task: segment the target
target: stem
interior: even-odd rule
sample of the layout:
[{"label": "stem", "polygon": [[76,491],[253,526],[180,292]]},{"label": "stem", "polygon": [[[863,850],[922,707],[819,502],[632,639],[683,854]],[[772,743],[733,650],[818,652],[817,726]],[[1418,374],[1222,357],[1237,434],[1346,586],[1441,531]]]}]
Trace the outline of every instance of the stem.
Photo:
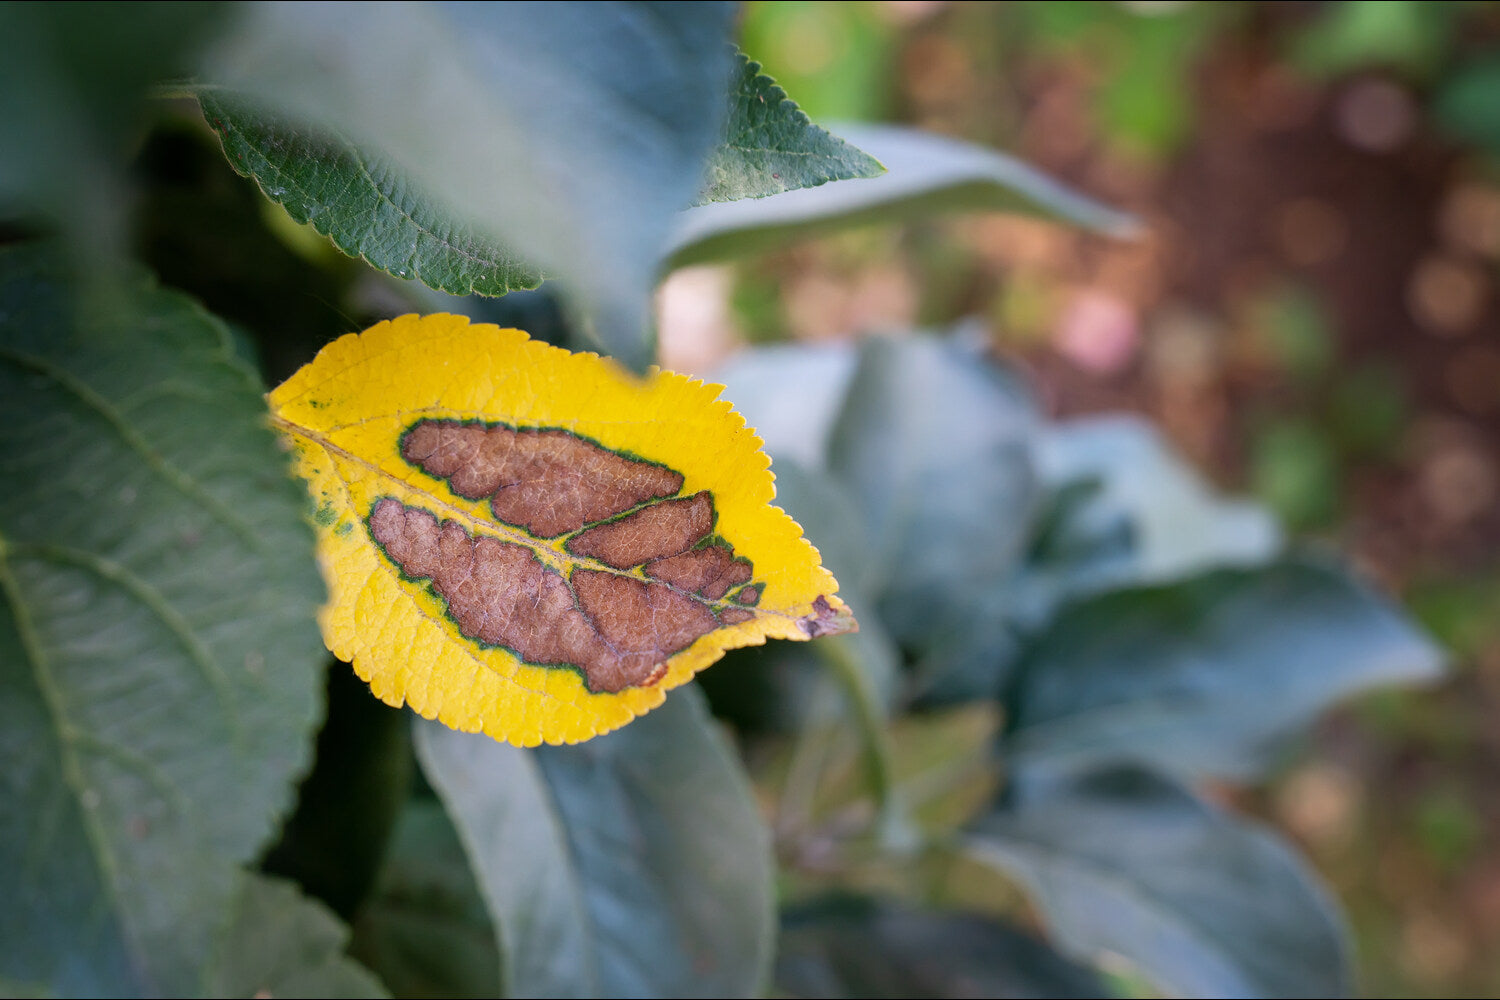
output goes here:
[{"label": "stem", "polygon": [[880,842],[889,847],[900,850],[915,846],[916,837],[908,825],[895,784],[892,761],[893,755],[880,700],[854,655],[849,642],[823,640],[812,646],[839,683],[850,706],[862,745],[866,770],[877,812],[876,821]]}]

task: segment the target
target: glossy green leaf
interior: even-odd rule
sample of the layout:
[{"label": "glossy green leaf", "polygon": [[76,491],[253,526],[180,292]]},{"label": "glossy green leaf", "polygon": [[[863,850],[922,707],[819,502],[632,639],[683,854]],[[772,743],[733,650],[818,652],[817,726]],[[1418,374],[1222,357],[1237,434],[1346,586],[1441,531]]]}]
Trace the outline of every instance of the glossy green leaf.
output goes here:
[{"label": "glossy green leaf", "polygon": [[1335,701],[1372,685],[1432,679],[1442,667],[1441,652],[1402,613],[1342,571],[1312,562],[1288,562],[1257,571],[1222,571],[1171,585],[1109,594],[1065,609],[1027,651],[1017,670],[1011,704],[1012,720],[1006,746],[1017,766],[1043,772],[1071,770],[1126,758],[1185,775],[1257,776],[1272,760],[1281,740]]},{"label": "glossy green leaf", "polygon": [[833,181],[878,177],[885,168],[874,158],[815,124],[757,64],[740,53],[729,96],[729,111],[724,138],[708,161],[705,184],[695,204],[764,197],[796,189],[814,187]]},{"label": "glossy green leaf", "polygon": [[762,200],[701,205],[683,214],[673,233],[667,257],[672,268],[764,252],[792,241],[863,224],[898,221],[952,211],[1015,211],[1055,219],[1112,235],[1127,236],[1137,231],[1134,220],[1072,191],[1034,169],[1000,153],[956,140],[900,127],[852,124],[835,126],[842,139],[878,159],[888,170],[877,178],[783,193]]},{"label": "glossy green leaf", "polygon": [[335,134],[302,127],[273,113],[260,112],[232,92],[205,88],[198,95],[205,117],[222,142],[226,157],[238,173],[254,179],[266,196],[282,205],[296,222],[310,224],[343,251],[397,277],[419,280],[430,287],[457,295],[478,294],[493,296],[538,286],[542,277],[506,248],[452,213],[380,153],[361,149]]},{"label": "glossy green leaf", "polygon": [[66,994],[197,993],[208,955],[236,892],[237,864],[251,859],[291,801],[292,783],[305,768],[321,704],[323,647],[312,616],[324,593],[314,562],[305,500],[267,426],[261,386],[233,353],[225,327],[187,299],[135,277],[117,288],[107,308],[75,313],[74,291],[45,253],[14,247],[0,253],[0,525],[0,731],[6,763],[0,781],[7,805],[0,819],[0,977]]},{"label": "glossy green leaf", "polygon": [[293,883],[257,875],[247,875],[206,994],[218,997],[323,997],[378,998],[391,996],[373,974],[343,953],[350,933],[343,923],[321,903],[303,896]]},{"label": "glossy green leaf", "polygon": [[501,939],[505,991],[511,995],[570,996],[747,996],[757,994],[766,973],[771,949],[772,875],[769,841],[742,769],[690,688],[626,728],[583,744],[523,750],[433,724],[419,724],[416,741],[420,763],[450,811]]},{"label": "glossy green leaf", "polygon": [[373,970],[396,995],[406,997],[493,997],[501,995],[500,959],[495,931],[454,827],[438,802],[427,799],[412,802],[399,819],[373,892],[354,921],[351,954]]},{"label": "glossy green leaf", "polygon": [[458,219],[508,246],[563,283],[590,316],[601,349],[640,371],[652,359],[648,303],[673,217],[699,190],[704,162],[723,133],[724,91],[732,66],[731,5],[611,2],[594,4],[270,5],[245,9],[238,31],[208,60],[205,82],[229,87],[264,106],[382,154],[423,190],[438,193]]},{"label": "glossy green leaf", "polygon": [[1287,845],[1269,832],[1214,809],[1168,781],[1145,772],[1113,769],[1059,787],[1010,809],[993,811],[974,825],[966,843],[974,857],[1003,871],[1029,891],[1059,949],[1087,962],[1110,955],[1125,958],[1170,995],[1216,997],[1339,996],[1349,991],[1349,949],[1343,928],[1325,891]]},{"label": "glossy green leaf", "polygon": [[1109,991],[1093,973],[1061,957],[1041,941],[997,921],[979,915],[918,909],[898,902],[840,895],[796,908],[783,917],[776,972],[777,987],[789,995],[808,998],[992,997],[1001,998],[1062,998],[1109,996]]}]

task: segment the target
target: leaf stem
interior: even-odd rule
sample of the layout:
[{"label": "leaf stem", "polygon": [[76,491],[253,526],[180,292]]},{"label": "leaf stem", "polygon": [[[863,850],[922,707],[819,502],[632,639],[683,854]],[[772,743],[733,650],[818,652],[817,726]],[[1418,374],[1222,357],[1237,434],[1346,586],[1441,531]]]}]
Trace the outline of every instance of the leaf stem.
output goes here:
[{"label": "leaf stem", "polygon": [[904,851],[915,847],[920,840],[908,821],[902,800],[894,781],[893,754],[881,701],[853,653],[851,644],[831,637],[813,643],[813,647],[840,685],[851,709],[863,749],[865,766],[876,809],[876,830],[880,843],[891,850]]}]

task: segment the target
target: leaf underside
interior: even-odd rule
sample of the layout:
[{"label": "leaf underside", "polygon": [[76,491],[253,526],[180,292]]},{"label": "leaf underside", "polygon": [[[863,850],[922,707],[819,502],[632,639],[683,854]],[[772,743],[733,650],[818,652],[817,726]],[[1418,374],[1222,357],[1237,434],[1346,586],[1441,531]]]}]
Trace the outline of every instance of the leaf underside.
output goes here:
[{"label": "leaf underside", "polygon": [[237,172],[256,181],[265,195],[284,207],[295,221],[311,225],[343,251],[397,277],[416,280],[450,294],[498,296],[540,285],[541,275],[504,246],[462,222],[382,154],[366,150],[330,132],[299,126],[228,91],[204,88],[197,93],[206,121],[219,137],[228,160]]}]

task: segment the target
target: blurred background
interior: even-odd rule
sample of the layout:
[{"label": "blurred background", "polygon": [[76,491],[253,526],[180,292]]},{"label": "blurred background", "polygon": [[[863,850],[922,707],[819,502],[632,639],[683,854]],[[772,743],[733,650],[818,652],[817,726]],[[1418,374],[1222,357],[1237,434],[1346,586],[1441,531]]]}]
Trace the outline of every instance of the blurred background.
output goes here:
[{"label": "blurred background", "polygon": [[1327,717],[1295,762],[1267,788],[1221,793],[1296,837],[1348,906],[1358,940],[1362,992],[1375,995],[1500,994],[1500,472],[1500,305],[1494,292],[1500,253],[1500,5],[1489,3],[894,2],[749,4],[742,43],[817,122],[893,120],[1002,149],[1143,220],[1144,237],[1123,243],[1013,216],[972,215],[861,229],[737,265],[677,271],[659,293],[664,366],[705,374],[742,344],[787,339],[810,341],[983,318],[997,353],[1028,373],[1052,416],[1121,410],[1145,413],[1220,486],[1267,502],[1296,535],[1338,545],[1374,580],[1404,601],[1452,653],[1454,672],[1440,688],[1383,692]]}]

